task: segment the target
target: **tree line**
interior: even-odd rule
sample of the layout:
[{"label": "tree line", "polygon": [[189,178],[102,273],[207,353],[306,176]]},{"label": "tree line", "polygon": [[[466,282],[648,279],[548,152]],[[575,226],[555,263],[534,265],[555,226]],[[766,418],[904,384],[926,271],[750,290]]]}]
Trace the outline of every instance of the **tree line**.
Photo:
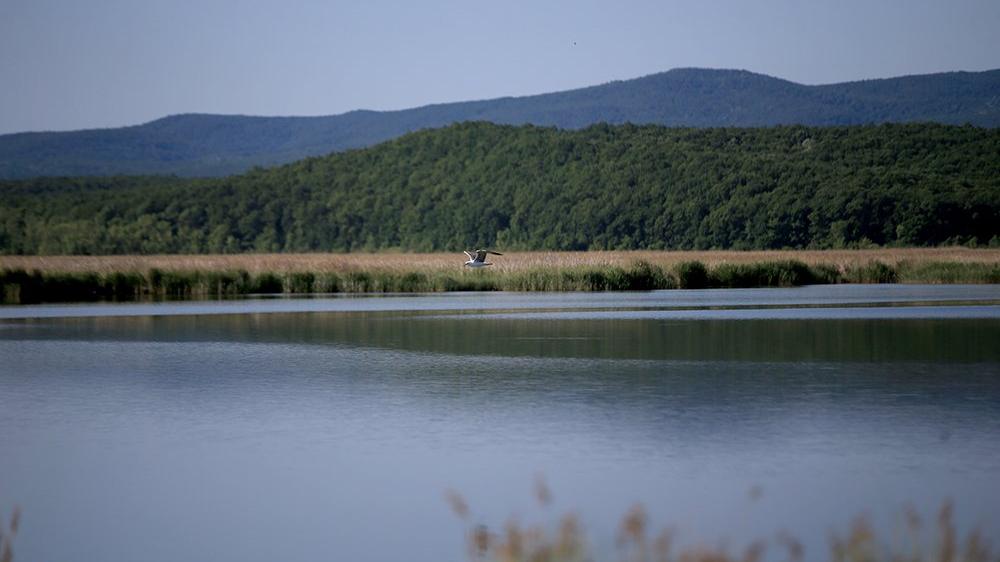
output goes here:
[{"label": "tree line", "polygon": [[452,251],[479,246],[524,250],[837,248],[877,245],[923,246],[947,244],[992,245],[1000,244],[1000,130],[931,124],[888,124],[879,126],[731,128],[702,129],[602,124],[576,130],[470,122],[413,133],[379,145],[223,178],[129,177],[42,178],[0,182],[0,254],[48,254],[210,253],[405,250],[410,251]]}]

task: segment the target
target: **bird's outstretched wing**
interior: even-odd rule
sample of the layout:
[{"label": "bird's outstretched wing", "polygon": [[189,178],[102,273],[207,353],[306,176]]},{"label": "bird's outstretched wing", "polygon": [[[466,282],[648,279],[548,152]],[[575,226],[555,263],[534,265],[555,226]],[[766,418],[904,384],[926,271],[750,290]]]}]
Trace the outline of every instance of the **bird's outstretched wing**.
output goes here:
[{"label": "bird's outstretched wing", "polygon": [[485,253],[487,253],[500,256],[504,254],[498,252],[492,251],[488,251]]},{"label": "bird's outstretched wing", "polygon": [[472,253],[466,250],[463,250],[463,251],[468,257],[471,260],[475,259],[475,255]]}]

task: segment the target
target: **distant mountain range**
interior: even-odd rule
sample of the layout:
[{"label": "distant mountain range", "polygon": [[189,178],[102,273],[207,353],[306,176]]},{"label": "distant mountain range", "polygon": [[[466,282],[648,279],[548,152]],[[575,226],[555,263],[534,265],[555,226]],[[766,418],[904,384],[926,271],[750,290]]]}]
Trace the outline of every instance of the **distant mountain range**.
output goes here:
[{"label": "distant mountain range", "polygon": [[465,121],[487,121],[500,124],[530,124],[576,130],[598,122],[649,124],[685,127],[748,127],[796,124],[816,126],[903,122],[931,122],[1000,128],[1000,69],[981,72],[953,72],[814,86],[809,86],[742,70],[676,69],[645,77],[556,93],[432,105],[400,111],[355,111],[333,116],[307,117],[267,117],[191,114],[170,116],[142,125],[111,129],[0,135],[0,178],[134,174],[174,174],[184,176],[218,176],[241,172],[256,166],[270,166],[337,151],[370,146],[418,129],[434,128]]}]

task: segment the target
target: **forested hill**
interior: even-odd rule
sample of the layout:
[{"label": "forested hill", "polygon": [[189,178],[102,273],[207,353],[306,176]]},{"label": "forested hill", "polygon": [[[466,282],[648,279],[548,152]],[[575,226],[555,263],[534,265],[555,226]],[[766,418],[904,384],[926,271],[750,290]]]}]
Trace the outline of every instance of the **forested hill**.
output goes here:
[{"label": "forested hill", "polygon": [[472,120],[508,124],[531,124],[576,129],[603,122],[614,124],[629,123],[693,127],[766,126],[783,124],[838,125],[896,122],[931,122],[1000,127],[1000,70],[981,72],[956,72],[816,86],[808,86],[745,71],[694,69],[677,69],[641,78],[563,92],[531,96],[445,104],[389,112],[359,111],[325,117],[260,117],[187,114],[169,117],[138,126],[115,129],[0,135],[0,178],[24,178],[48,175],[169,174],[188,176],[219,176],[352,148],[367,147],[412,131]]},{"label": "forested hill", "polygon": [[872,244],[935,245],[946,243],[1000,244],[1000,129],[921,124],[813,128],[806,127],[686,129],[627,125],[599,125],[576,131],[468,123],[413,134],[373,147],[220,179],[128,178],[42,179],[0,182],[0,252],[35,254],[187,253],[374,250],[392,248],[410,251],[453,250],[482,246],[504,249],[772,248],[835,247]]}]

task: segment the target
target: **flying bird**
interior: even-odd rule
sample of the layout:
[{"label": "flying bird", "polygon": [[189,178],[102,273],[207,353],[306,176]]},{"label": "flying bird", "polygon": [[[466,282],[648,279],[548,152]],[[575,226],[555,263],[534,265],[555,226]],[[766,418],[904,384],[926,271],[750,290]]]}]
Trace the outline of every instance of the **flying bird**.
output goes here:
[{"label": "flying bird", "polygon": [[497,255],[499,256],[503,254],[497,252],[477,249],[473,252],[465,251],[464,252],[470,259],[463,264],[466,266],[477,268],[494,264],[485,261],[487,254]]}]

